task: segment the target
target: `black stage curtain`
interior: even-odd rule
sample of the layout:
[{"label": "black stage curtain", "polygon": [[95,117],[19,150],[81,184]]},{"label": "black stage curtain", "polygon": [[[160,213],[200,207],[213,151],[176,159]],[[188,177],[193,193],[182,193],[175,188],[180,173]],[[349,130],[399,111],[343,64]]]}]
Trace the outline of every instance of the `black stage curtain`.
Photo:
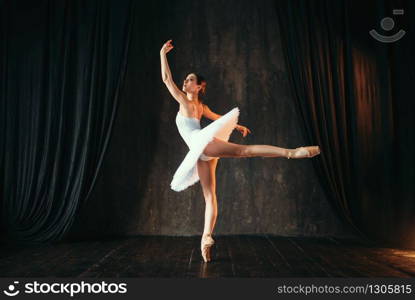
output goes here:
[{"label": "black stage curtain", "polygon": [[105,155],[118,104],[119,94],[125,72],[128,47],[133,20],[132,9],[133,2],[126,0],[115,0],[17,1],[0,1],[0,127],[0,187],[2,231],[7,240],[28,243],[51,242],[61,239],[70,227],[79,208],[88,197],[93,187]]},{"label": "black stage curtain", "polygon": [[[415,238],[414,224],[415,217],[414,184],[414,96],[415,78],[414,73],[415,5],[413,1],[375,1],[329,0],[319,1],[282,0],[275,1],[287,70],[297,111],[301,119],[304,136],[309,145],[320,145],[322,152],[320,157],[313,160],[313,164],[331,203],[341,217],[363,237],[370,239],[388,241],[414,246]],[[394,43],[381,43],[368,34],[372,28],[385,35],[391,35],[402,29],[406,30],[406,36]],[[379,24],[383,17],[393,17],[396,27],[389,33],[383,32]],[[404,9],[404,15],[392,15],[393,9]]]}]

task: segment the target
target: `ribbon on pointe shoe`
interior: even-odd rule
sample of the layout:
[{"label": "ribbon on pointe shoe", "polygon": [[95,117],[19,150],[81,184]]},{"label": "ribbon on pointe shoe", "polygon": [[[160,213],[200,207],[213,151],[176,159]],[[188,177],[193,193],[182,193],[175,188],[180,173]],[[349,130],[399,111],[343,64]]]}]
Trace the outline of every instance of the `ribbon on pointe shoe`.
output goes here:
[{"label": "ribbon on pointe shoe", "polygon": [[201,253],[203,258],[205,262],[209,262],[211,260],[210,257],[210,249],[213,245],[215,242],[209,233],[208,235],[204,235],[202,238],[201,245]]},{"label": "ribbon on pointe shoe", "polygon": [[209,233],[208,235],[204,235],[202,238],[201,244],[203,245],[207,245],[209,246],[213,245],[215,241],[214,240]]},{"label": "ribbon on pointe shoe", "polygon": [[311,157],[311,153],[304,147],[299,147],[292,151],[288,151],[287,159],[296,158]]},{"label": "ribbon on pointe shoe", "polygon": [[299,147],[295,154],[297,158],[298,156],[297,157],[298,154],[300,158],[303,157],[310,157],[311,155],[310,151],[308,150],[304,147]]}]

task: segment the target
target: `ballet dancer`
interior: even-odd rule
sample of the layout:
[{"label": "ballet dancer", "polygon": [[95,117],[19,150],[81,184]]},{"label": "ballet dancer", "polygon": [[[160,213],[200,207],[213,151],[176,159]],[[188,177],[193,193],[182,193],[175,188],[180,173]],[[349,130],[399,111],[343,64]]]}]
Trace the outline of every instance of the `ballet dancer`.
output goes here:
[{"label": "ballet dancer", "polygon": [[[319,146],[312,146],[290,149],[269,145],[246,145],[228,142],[232,130],[237,129],[244,137],[251,132],[247,127],[238,124],[239,108],[236,107],[222,116],[213,112],[202,100],[200,96],[206,93],[206,81],[201,75],[193,73],[188,74],[184,80],[181,91],[173,80],[167,59],[167,53],[173,49],[172,40],[168,40],[162,47],[160,52],[162,80],[173,97],[179,104],[179,110],[176,116],[176,122],[179,132],[189,149],[187,154],[174,174],[170,187],[175,191],[181,191],[200,180],[205,202],[204,228],[201,241],[201,254],[205,262],[211,261],[210,249],[215,242],[212,236],[217,217],[216,177],[215,172],[219,158],[231,157],[235,158],[258,157],[281,157],[289,159],[310,158],[320,154]],[[199,124],[202,116],[214,121],[202,129]]]}]

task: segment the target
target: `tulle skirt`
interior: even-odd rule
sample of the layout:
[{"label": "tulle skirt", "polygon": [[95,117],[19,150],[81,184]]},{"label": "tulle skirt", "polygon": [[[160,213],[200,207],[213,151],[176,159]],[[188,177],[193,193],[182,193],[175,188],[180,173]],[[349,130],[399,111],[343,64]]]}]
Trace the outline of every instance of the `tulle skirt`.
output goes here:
[{"label": "tulle skirt", "polygon": [[239,108],[235,107],[227,113],[211,123],[202,129],[195,129],[190,134],[189,150],[185,157],[179,166],[174,175],[170,185],[172,190],[179,192],[196,183],[199,181],[197,166],[197,160],[205,158],[203,152],[208,143],[210,143],[215,137],[224,141],[228,141],[231,134],[238,122],[239,114]]}]

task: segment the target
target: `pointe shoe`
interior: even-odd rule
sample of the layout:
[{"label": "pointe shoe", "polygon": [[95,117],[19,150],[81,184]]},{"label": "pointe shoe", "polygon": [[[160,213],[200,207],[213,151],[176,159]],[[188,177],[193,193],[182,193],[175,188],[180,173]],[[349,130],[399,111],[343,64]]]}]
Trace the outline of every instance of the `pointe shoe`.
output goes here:
[{"label": "pointe shoe", "polygon": [[209,262],[211,259],[210,254],[210,250],[212,246],[213,246],[215,242],[213,238],[212,239],[211,234],[207,234],[202,236],[201,245],[201,253],[203,258],[205,262]]},{"label": "pointe shoe", "polygon": [[294,158],[310,158],[320,154],[320,150],[319,146],[310,146],[306,147],[301,147],[297,148],[292,151],[288,151],[287,158],[287,159]]}]

